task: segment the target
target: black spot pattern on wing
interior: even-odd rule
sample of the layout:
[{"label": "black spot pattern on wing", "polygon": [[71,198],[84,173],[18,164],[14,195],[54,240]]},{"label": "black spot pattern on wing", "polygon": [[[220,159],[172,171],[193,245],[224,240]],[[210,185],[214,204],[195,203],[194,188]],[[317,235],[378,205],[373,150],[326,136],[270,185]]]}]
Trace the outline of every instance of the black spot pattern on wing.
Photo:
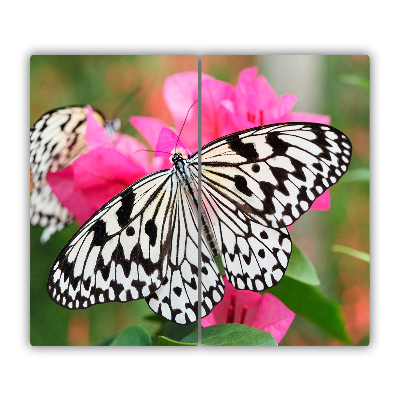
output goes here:
[{"label": "black spot pattern on wing", "polygon": [[[213,186],[222,196],[230,199],[235,206],[243,212],[265,220],[268,227],[279,228],[291,225],[305,212],[309,209],[317,197],[338,181],[348,168],[351,157],[351,143],[343,133],[330,126],[310,123],[289,123],[285,124],[277,124],[250,129],[221,138],[205,146],[202,152],[203,181]],[[230,154],[226,158],[218,157],[218,154]],[[231,155],[232,150],[238,157]]]},{"label": "black spot pattern on wing", "polygon": [[[56,259],[48,279],[48,291],[51,298],[57,303],[69,309],[85,308],[100,303],[116,301],[123,302],[147,297],[157,290],[164,279],[166,253],[161,242],[161,235],[154,235],[154,231],[161,222],[152,221],[151,226],[146,229],[141,204],[158,203],[159,199],[167,199],[167,196],[159,196],[160,191],[166,191],[171,179],[171,171],[161,171],[138,181],[113,198],[89,219],[71,239]],[[154,257],[153,253],[149,251],[149,247],[159,251],[159,257]],[[164,235],[164,240],[169,240],[170,233]],[[139,197],[133,196],[131,192],[140,193]],[[136,201],[141,203],[137,206]]]},{"label": "black spot pattern on wing", "polygon": [[[326,189],[338,181],[348,168],[351,156],[351,144],[345,135],[336,129],[325,125],[309,123],[278,124],[250,129],[217,139],[204,147],[202,151],[202,188],[204,200],[204,207],[212,224],[214,233],[229,281],[238,289],[247,289],[258,291],[277,284],[285,272],[291,251],[290,237],[285,228],[297,220]],[[221,154],[228,154],[225,158]]]},{"label": "black spot pattern on wing", "polygon": [[116,213],[117,217],[118,223],[121,227],[124,227],[130,222],[131,218],[132,209],[134,204],[135,199],[135,195],[134,192],[129,192],[128,194],[121,199],[121,203],[120,207]]},{"label": "black spot pattern on wing", "polygon": [[235,186],[239,191],[247,196],[251,196],[252,195],[252,191],[248,188],[246,178],[240,175],[235,175],[233,179],[234,181]]},{"label": "black spot pattern on wing", "polygon": [[230,148],[238,154],[243,157],[247,159],[248,162],[254,161],[258,159],[258,154],[255,147],[252,143],[244,143],[240,140],[236,140],[229,143]]},{"label": "black spot pattern on wing", "polygon": [[[152,198],[145,189],[140,193],[123,192],[110,202],[109,208],[118,203],[112,219],[107,214],[107,205],[85,224],[57,259],[49,277],[49,294],[56,302],[68,308],[84,308],[94,304],[109,301],[126,301],[144,297],[153,311],[176,323],[188,324],[198,320],[199,288],[201,293],[200,306],[202,318],[223,298],[223,284],[212,255],[215,251],[219,253],[224,264],[228,280],[238,289],[260,291],[275,285],[284,277],[291,251],[291,242],[286,227],[307,211],[315,199],[338,180],[348,168],[351,155],[351,145],[345,135],[331,127],[316,124],[290,123],[257,128],[233,134],[206,145],[203,150],[202,240],[201,266],[198,262],[197,182],[193,181],[194,187],[181,184],[175,175],[168,190],[161,189],[166,182],[159,182]],[[95,260],[94,273],[85,275],[85,271],[75,264],[76,260],[84,263]],[[192,155],[188,162],[192,176],[198,176],[195,159]],[[85,257],[72,252],[78,244]],[[184,171],[186,161],[180,158],[180,171]],[[141,205],[141,213],[135,208],[138,201]],[[201,269],[202,281],[197,280]]]},{"label": "black spot pattern on wing", "polygon": [[151,219],[147,221],[145,225],[145,232],[149,237],[151,246],[154,246],[157,238],[157,227],[153,219]]},{"label": "black spot pattern on wing", "polygon": [[[191,205],[196,203],[196,199],[189,200],[189,195],[183,188],[179,188],[176,196],[171,204],[172,212],[169,229],[172,231],[168,261],[167,277],[159,289],[146,299],[151,309],[156,313],[178,324],[189,324],[195,322],[198,318],[199,301],[198,296],[198,273],[199,269],[198,262],[198,231],[197,210]],[[223,283],[207,244],[203,238],[202,245],[201,269],[202,273],[201,290],[202,295],[201,308],[201,317],[205,317],[223,297]]]},{"label": "black spot pattern on wing", "polygon": [[106,225],[104,221],[100,219],[98,219],[92,226],[90,229],[94,234],[92,245],[95,246],[102,246],[104,242],[107,238],[106,229]]},{"label": "black spot pattern on wing", "polygon": [[[50,236],[72,222],[75,218],[59,202],[57,198],[52,192],[46,178],[47,173],[51,170],[56,171],[70,165],[73,161],[87,150],[86,142],[83,140],[86,130],[87,107],[83,106],[70,106],[49,111],[42,116],[32,127],[30,131],[30,166],[33,188],[31,196],[30,219],[32,225],[46,228],[42,234],[41,241],[46,242]],[[100,120],[105,118],[98,110],[94,110]]]}]

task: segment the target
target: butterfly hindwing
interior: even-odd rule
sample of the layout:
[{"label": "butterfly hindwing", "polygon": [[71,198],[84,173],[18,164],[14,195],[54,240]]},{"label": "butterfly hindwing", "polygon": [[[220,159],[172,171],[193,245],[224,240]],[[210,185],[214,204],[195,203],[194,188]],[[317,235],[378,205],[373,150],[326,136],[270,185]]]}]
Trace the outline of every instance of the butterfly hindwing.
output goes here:
[{"label": "butterfly hindwing", "polygon": [[[156,313],[174,322],[181,324],[186,324],[194,322],[198,319],[198,280],[199,272],[198,219],[197,208],[181,185],[176,192],[171,205],[172,209],[172,216],[170,226],[171,234],[171,242],[166,245],[169,249],[167,273],[161,286],[157,291],[146,299],[151,309]],[[208,315],[216,304],[223,298],[223,283],[214,260],[205,241],[203,239],[201,251],[201,276],[203,300],[201,310],[201,317]]]},{"label": "butterfly hindwing", "polygon": [[202,190],[203,208],[212,227],[214,235],[225,269],[228,280],[238,289],[245,289],[255,291],[260,291],[276,285],[282,278],[286,270],[291,252],[291,240],[286,228],[270,228],[264,223],[259,223],[241,211],[228,199],[221,199],[219,193],[203,181]]},{"label": "butterfly hindwing", "polygon": [[46,182],[38,187],[33,188],[31,195],[30,220],[32,225],[45,228],[42,235],[41,240],[42,242],[46,242],[52,234],[62,229],[73,221],[73,217],[66,208],[62,206],[48,184]]}]

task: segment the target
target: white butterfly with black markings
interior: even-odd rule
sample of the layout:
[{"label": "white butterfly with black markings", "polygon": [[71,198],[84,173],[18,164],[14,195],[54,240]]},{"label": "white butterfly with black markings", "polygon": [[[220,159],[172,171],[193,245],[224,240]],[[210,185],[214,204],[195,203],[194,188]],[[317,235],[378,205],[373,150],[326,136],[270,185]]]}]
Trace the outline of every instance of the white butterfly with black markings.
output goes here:
[{"label": "white butterfly with black markings", "polygon": [[[217,139],[201,149],[201,175],[198,169],[198,153],[187,157],[179,150],[172,156],[173,168],[149,175],[132,184],[108,202],[87,221],[72,238],[58,256],[51,270],[48,282],[48,293],[57,304],[70,309],[84,308],[100,303],[112,301],[122,302],[144,298],[154,312],[176,323],[187,324],[198,320],[198,276],[201,269],[201,318],[209,314],[215,305],[223,299],[224,286],[213,257],[220,254],[229,280],[237,289],[260,291],[275,285],[281,280],[286,270],[291,252],[291,241],[287,228],[309,209],[316,198],[336,182],[347,171],[351,156],[351,143],[343,133],[330,126],[311,123],[282,123],[250,129]],[[201,177],[201,264],[198,266],[198,181]]]},{"label": "white butterfly with black markings", "polygon": [[[30,203],[30,220],[32,225],[45,228],[41,238],[41,242],[46,242],[53,233],[62,229],[73,221],[74,217],[60,203],[52,191],[46,179],[46,174],[50,171],[54,172],[66,167],[74,162],[79,156],[88,151],[85,139],[86,127],[86,120],[88,112],[87,106],[69,106],[48,111],[33,125],[30,131],[30,166],[33,186]],[[98,110],[94,110],[94,116],[104,127],[106,131],[111,138],[118,129],[120,124],[118,119],[107,121],[102,113]]]}]

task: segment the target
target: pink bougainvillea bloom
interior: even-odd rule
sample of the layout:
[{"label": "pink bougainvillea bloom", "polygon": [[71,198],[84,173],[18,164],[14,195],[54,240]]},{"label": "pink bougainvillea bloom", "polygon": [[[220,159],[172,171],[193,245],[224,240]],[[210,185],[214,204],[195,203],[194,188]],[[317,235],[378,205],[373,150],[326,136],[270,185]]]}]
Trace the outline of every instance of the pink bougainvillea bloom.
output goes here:
[{"label": "pink bougainvillea bloom", "polygon": [[[201,146],[222,136],[245,129],[262,125],[283,122],[314,122],[326,124],[330,123],[329,116],[291,111],[296,101],[296,97],[290,93],[278,97],[264,76],[257,74],[257,67],[252,67],[244,70],[240,73],[238,83],[235,88],[230,84],[216,79],[206,74],[202,74],[202,125]],[[191,154],[198,150],[197,103],[187,114],[189,109],[197,99],[198,93],[198,77],[196,72],[186,72],[172,75],[165,80],[163,95],[174,122],[175,128],[170,128],[177,134],[181,133],[180,137]],[[151,117],[134,116],[130,118],[130,122],[148,142],[152,150],[156,150],[160,132],[168,126],[164,121]],[[329,191],[325,191],[314,203],[311,208],[323,210],[329,209],[330,203]],[[164,157],[155,157],[152,165],[157,169],[165,169],[171,167],[171,163],[167,153]],[[180,131],[187,116],[184,128]]]},{"label": "pink bougainvillea bloom", "polygon": [[87,128],[85,137],[87,142],[88,152],[80,156],[69,166],[56,172],[48,172],[47,177],[48,183],[60,202],[77,220],[80,225],[109,200],[130,184],[151,172],[151,166],[148,161],[146,152],[138,151],[145,148],[135,139],[128,136],[116,133],[111,141],[103,126],[94,118],[92,109],[88,105]]},{"label": "pink bougainvillea bloom", "polygon": [[[228,86],[221,86],[221,82],[214,79],[203,80],[202,91],[208,104],[206,107],[202,101],[202,108],[208,111],[202,113],[202,124],[203,130],[211,140],[238,131],[268,124],[290,122],[312,122],[324,124],[330,124],[330,117],[323,115],[291,111],[296,102],[296,97],[291,94],[284,94],[279,98],[263,75],[257,75],[258,70],[255,66],[244,70],[240,73],[237,85],[234,89]],[[330,196],[328,190],[316,199],[310,209],[328,210],[330,206]]]},{"label": "pink bougainvillea bloom", "polygon": [[158,141],[155,152],[155,157],[175,154],[173,153],[178,152],[184,153],[187,158],[189,152],[180,139],[171,129],[167,128],[163,128],[160,133]]},{"label": "pink bougainvillea bloom", "polygon": [[285,94],[278,98],[276,94],[263,75],[257,76],[257,67],[252,67],[244,70],[240,73],[237,85],[233,94],[232,99],[225,100],[223,104],[228,113],[228,123],[226,128],[230,130],[238,131],[258,126],[266,125],[278,122],[283,122],[283,120],[293,107],[296,101],[296,97],[290,94]]},{"label": "pink bougainvillea bloom", "polygon": [[185,72],[172,75],[167,78],[164,84],[163,92],[165,101],[173,119],[176,130],[175,132],[178,136],[182,128],[180,137],[192,154],[198,150],[198,72]]},{"label": "pink bougainvillea bloom", "polygon": [[225,129],[237,131],[254,127],[276,123],[287,122],[315,122],[325,124],[329,124],[330,120],[329,116],[315,114],[292,112],[291,111],[297,100],[295,96],[291,94],[284,94],[279,98],[263,75],[257,75],[258,70],[255,66],[244,70],[240,73],[237,86],[234,90],[232,98],[224,101],[223,104],[227,111],[227,123]]},{"label": "pink bougainvillea bloom", "polygon": [[[174,122],[174,127],[168,127],[165,122],[157,118],[152,117],[132,116],[130,120],[131,125],[138,130],[150,145],[151,149],[156,150],[157,144],[159,140],[160,133],[164,128],[168,128],[177,134],[185,145],[191,154],[198,151],[198,108],[197,104],[198,96],[198,76],[196,72],[185,72],[169,76],[164,83],[163,96]],[[171,167],[168,154],[161,160],[155,161],[160,170]],[[161,154],[156,155],[161,157]]]},{"label": "pink bougainvillea bloom", "polygon": [[233,86],[225,82],[217,80],[202,73],[202,145],[206,144],[226,134],[236,132],[234,129],[230,129],[227,125],[227,111],[223,104],[228,99],[232,98],[234,91]]},{"label": "pink bougainvillea bloom", "polygon": [[225,292],[223,300],[215,306],[211,313],[206,317],[202,319],[202,327],[225,323],[239,323],[254,327],[271,333],[278,344],[281,341],[293,321],[295,314],[289,309],[278,299],[270,293],[261,294],[247,290],[237,290],[228,281],[224,276]]}]

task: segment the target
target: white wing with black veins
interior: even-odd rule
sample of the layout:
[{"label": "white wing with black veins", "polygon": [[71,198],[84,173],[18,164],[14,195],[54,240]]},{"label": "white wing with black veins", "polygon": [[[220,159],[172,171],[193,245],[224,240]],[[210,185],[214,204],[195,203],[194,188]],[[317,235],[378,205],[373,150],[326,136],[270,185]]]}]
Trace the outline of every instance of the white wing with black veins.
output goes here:
[{"label": "white wing with black veins", "polygon": [[238,289],[246,289],[260,291],[277,284],[282,278],[286,270],[291,252],[291,240],[286,228],[298,219],[326,189],[336,183],[347,170],[351,156],[351,143],[343,133],[329,126],[310,123],[288,123],[260,127],[232,134],[216,140],[203,147],[201,155],[202,203],[203,211],[212,230],[210,247],[220,254],[225,268],[228,280]]},{"label": "white wing with black veins", "polygon": [[[318,196],[339,180],[348,168],[351,156],[351,144],[345,135],[330,126],[308,123],[290,123],[265,126],[236,133],[213,141],[202,149],[201,246],[201,317],[206,316],[223,297],[224,286],[213,257],[220,253],[229,280],[236,288],[260,291],[275,285],[284,277],[291,251],[291,240],[286,228],[307,211]],[[108,202],[84,224],[58,256],[52,268],[48,283],[49,296],[59,304],[70,309],[85,308],[95,304],[110,301],[124,302],[145,297],[152,311],[179,324],[192,323],[198,319],[199,270],[198,221],[198,154],[185,161],[180,154],[178,179],[178,162],[171,170],[157,172],[134,183]]]},{"label": "white wing with black veins", "polygon": [[[151,309],[156,313],[174,322],[181,324],[186,324],[194,322],[198,319],[198,274],[199,257],[198,250],[198,221],[197,206],[191,201],[183,187],[179,186],[175,192],[175,197],[172,202],[172,215],[170,229],[172,233],[169,248],[167,274],[161,287],[152,295],[146,299]],[[202,286],[201,290],[202,296],[201,317],[208,315],[217,303],[223,299],[224,286],[216,265],[207,244],[203,238],[202,242],[201,281]]]},{"label": "white wing with black veins", "polygon": [[171,217],[171,203],[177,189],[171,169],[149,175],[128,187],[108,202],[85,223],[59,254],[51,270],[48,282],[48,291],[51,298],[57,303],[69,309],[85,308],[98,303],[113,301],[123,302],[147,297],[159,288],[167,273],[169,245],[172,232],[168,229]]},{"label": "white wing with black veins", "polygon": [[309,123],[284,123],[255,128],[240,132],[215,140],[204,147],[202,151],[202,182],[212,188],[224,198],[231,200],[238,209],[260,222],[264,221],[270,228],[281,228],[289,226],[311,207],[316,198],[337,182],[347,170],[351,156],[351,143],[344,134],[331,126]]},{"label": "white wing with black veins", "polygon": [[[61,229],[73,221],[73,216],[59,202],[57,198],[51,191],[46,179],[46,174],[50,171],[56,171],[70,165],[74,160],[87,151],[87,147],[85,139],[87,110],[86,106],[71,106],[53,110],[46,113],[34,124],[30,131],[30,168],[32,176],[33,188],[31,198],[30,220],[32,225],[36,226],[47,227],[41,240],[46,241],[51,234]],[[104,122],[104,118],[97,109],[94,114],[98,120]]]}]

